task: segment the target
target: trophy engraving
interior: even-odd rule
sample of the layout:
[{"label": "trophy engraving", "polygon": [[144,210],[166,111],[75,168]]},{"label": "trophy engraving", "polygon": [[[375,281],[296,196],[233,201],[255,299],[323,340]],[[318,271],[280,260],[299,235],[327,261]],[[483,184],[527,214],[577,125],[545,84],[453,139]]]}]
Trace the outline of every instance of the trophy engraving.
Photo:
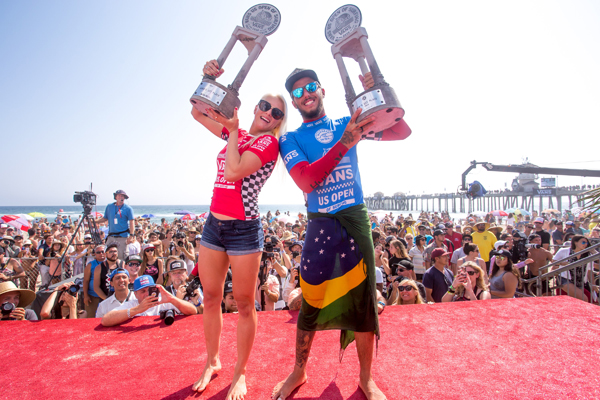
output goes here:
[{"label": "trophy engraving", "polygon": [[229,118],[233,116],[234,109],[240,107],[239,90],[249,71],[254,62],[258,57],[268,41],[267,36],[275,32],[279,26],[281,19],[281,14],[277,8],[269,4],[262,3],[251,7],[244,15],[242,21],[242,27],[236,27],[225,47],[217,59],[218,64],[221,69],[236,43],[240,41],[248,51],[248,57],[235,78],[232,84],[225,86],[217,82],[213,76],[206,75],[190,99],[190,101],[196,109],[206,115],[206,110],[212,108]]},{"label": "trophy engraving", "polygon": [[[343,83],[346,95],[346,102],[352,115],[359,108],[363,109],[357,121],[361,121],[368,116],[375,116],[370,133],[382,131],[396,124],[405,115],[393,89],[386,83],[368,43],[368,35],[365,28],[361,27],[362,15],[358,7],[349,4],[339,8],[331,15],[326,24],[325,31],[326,38],[332,45],[332,52],[337,64]],[[374,81],[374,87],[356,95],[342,57],[351,58],[358,62],[362,74],[372,73]]]}]

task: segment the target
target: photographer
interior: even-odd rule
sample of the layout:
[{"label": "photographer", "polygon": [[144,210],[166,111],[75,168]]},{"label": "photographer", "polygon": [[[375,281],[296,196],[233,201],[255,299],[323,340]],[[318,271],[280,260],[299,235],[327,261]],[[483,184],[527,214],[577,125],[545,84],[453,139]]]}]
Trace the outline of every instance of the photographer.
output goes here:
[{"label": "photographer", "polygon": [[[61,258],[66,251],[66,247],[64,243],[59,240],[53,240],[51,247],[45,250],[43,256],[46,259],[44,264],[48,266],[49,279],[51,279],[51,283],[58,283],[62,278],[62,273]],[[65,270],[69,269],[71,261],[69,257],[64,257],[64,266]]]},{"label": "photographer", "polygon": [[77,301],[78,297],[78,291],[73,291],[69,290],[71,286],[75,285],[74,281],[58,286],[48,298],[42,307],[40,314],[41,319],[77,319],[78,317]]},{"label": "photographer", "polygon": [[166,290],[177,297],[182,300],[188,301],[196,307],[199,314],[203,314],[203,295],[199,278],[196,278],[188,283],[188,277],[187,268],[184,262],[178,258],[171,255],[166,261],[167,279]]},{"label": "photographer", "polygon": [[23,309],[33,302],[35,298],[35,294],[33,291],[26,289],[18,289],[14,283],[9,281],[0,283],[0,300],[1,320],[23,320],[34,321],[38,319],[34,311],[30,309]]},{"label": "photographer", "polygon": [[187,272],[189,273],[193,270],[195,262],[195,254],[193,246],[188,240],[186,236],[183,232],[178,232],[174,237],[174,241],[170,243],[169,250],[169,256],[174,256],[182,260],[186,263]]},{"label": "photographer", "polygon": [[107,313],[120,306],[125,302],[130,300],[132,296],[135,296],[129,287],[130,281],[130,276],[128,270],[121,268],[116,268],[110,275],[110,281],[111,285],[114,289],[114,294],[109,297],[100,303],[96,312],[95,318],[101,318]]},{"label": "photographer", "polygon": [[135,297],[125,302],[120,306],[104,315],[101,322],[103,326],[112,326],[121,324],[137,316],[159,316],[161,311],[172,310],[185,315],[192,315],[197,314],[196,308],[190,303],[180,299],[166,291],[164,287],[155,284],[151,276],[143,275],[135,280],[134,287]]}]

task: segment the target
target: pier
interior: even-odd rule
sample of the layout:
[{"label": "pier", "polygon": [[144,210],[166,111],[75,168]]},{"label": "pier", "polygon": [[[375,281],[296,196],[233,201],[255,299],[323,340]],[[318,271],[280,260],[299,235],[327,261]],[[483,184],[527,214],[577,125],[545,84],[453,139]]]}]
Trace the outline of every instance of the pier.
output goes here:
[{"label": "pier", "polygon": [[535,189],[531,192],[505,191],[489,191],[485,196],[472,199],[461,193],[445,193],[414,195],[399,193],[387,197],[383,192],[378,192],[365,198],[365,202],[368,208],[373,210],[377,209],[399,211],[446,211],[452,213],[470,213],[476,211],[482,211],[505,210],[511,208],[520,208],[528,211],[548,209],[556,209],[561,211],[579,206],[578,202],[582,196],[588,189],[558,188],[549,188],[545,189]]}]

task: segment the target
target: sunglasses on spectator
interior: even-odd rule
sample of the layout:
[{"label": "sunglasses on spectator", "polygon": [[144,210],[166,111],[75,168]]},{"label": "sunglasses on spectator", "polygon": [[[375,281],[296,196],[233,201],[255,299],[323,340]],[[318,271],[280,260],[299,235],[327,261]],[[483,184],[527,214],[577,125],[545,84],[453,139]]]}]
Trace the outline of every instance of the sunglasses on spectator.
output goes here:
[{"label": "sunglasses on spectator", "polygon": [[498,256],[495,258],[499,261],[505,260],[508,258],[505,256]]},{"label": "sunglasses on spectator", "polygon": [[583,245],[585,245],[589,243],[585,240],[581,240],[580,243]]},{"label": "sunglasses on spectator", "polygon": [[264,100],[260,100],[258,104],[259,108],[261,111],[266,112],[272,109],[271,114],[275,120],[279,120],[284,117],[284,112],[277,108],[272,107],[272,106],[268,101]]},{"label": "sunglasses on spectator", "polygon": [[95,254],[103,254],[106,252],[102,250],[103,251],[95,251]]},{"label": "sunglasses on spectator", "polygon": [[466,271],[468,275],[472,276],[476,274],[476,271]]},{"label": "sunglasses on spectator", "polygon": [[140,267],[140,264],[135,262],[131,262],[127,264],[128,266],[133,267]]},{"label": "sunglasses on spectator", "polygon": [[298,99],[302,97],[304,93],[305,88],[308,93],[312,93],[316,91],[318,87],[318,83],[316,81],[308,84],[303,88],[303,87],[298,88],[294,89],[292,93],[294,97]]},{"label": "sunglasses on spectator", "polygon": [[154,252],[154,249],[149,249],[151,248],[144,250],[146,252]]},{"label": "sunglasses on spectator", "polygon": [[409,292],[414,289],[412,286],[408,285],[401,285],[403,286],[399,286],[398,289],[400,292],[405,291]]},{"label": "sunglasses on spectator", "polygon": [[463,238],[463,242],[472,242],[472,240],[468,238],[464,239]]}]

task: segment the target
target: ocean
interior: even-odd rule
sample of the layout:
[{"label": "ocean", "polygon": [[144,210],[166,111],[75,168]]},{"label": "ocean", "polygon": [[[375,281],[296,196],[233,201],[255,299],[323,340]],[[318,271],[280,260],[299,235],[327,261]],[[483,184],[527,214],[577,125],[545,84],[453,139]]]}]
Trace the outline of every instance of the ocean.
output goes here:
[{"label": "ocean", "polygon": [[[174,213],[183,210],[189,211],[197,215],[205,212],[209,210],[209,205],[134,205],[130,204],[134,211],[135,216],[141,216],[145,214],[153,214],[152,222],[159,222],[163,217],[169,222],[176,218],[182,218]],[[8,206],[0,207],[0,216],[12,214],[28,214],[32,212],[40,212],[46,215],[47,220],[54,220],[58,214],[67,216],[71,216],[71,219],[76,219],[83,213],[83,207],[79,204],[64,206]],[[272,205],[267,204],[258,206],[262,216],[270,210],[273,215],[278,210],[282,213],[289,213],[290,217],[302,213],[306,214],[306,208],[300,204],[284,204]],[[420,212],[418,211],[392,211],[394,217],[402,213],[405,217],[410,213],[416,218]],[[99,205],[93,208],[93,212],[97,212],[104,214],[106,205]],[[451,216],[455,221],[466,217],[466,214],[456,213],[452,213]]]}]

